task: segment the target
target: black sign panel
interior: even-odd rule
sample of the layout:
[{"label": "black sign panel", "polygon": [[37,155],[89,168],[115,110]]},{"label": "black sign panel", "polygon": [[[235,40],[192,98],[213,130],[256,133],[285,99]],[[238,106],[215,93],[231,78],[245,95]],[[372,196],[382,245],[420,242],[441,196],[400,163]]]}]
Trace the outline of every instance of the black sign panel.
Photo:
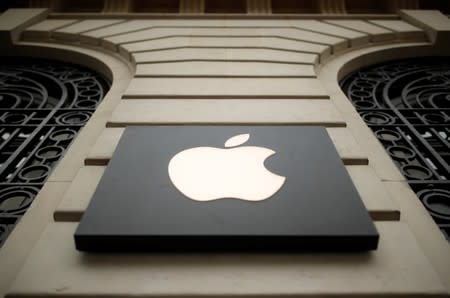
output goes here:
[{"label": "black sign panel", "polygon": [[148,127],[127,127],[75,233],[76,248],[85,251],[293,251],[352,251],[377,249],[378,233],[324,127],[280,126],[146,126]]}]

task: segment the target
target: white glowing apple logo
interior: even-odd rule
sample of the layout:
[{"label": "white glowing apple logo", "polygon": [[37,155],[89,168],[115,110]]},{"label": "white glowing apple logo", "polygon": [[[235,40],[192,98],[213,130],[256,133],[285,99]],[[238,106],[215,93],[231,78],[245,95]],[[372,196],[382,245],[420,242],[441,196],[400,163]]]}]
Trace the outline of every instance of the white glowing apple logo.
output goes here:
[{"label": "white glowing apple logo", "polygon": [[253,146],[235,147],[244,143],[250,138],[250,134],[241,134],[228,139],[224,144],[226,148],[198,147],[187,149],[176,154],[170,161],[168,167],[169,177],[176,188],[188,198],[199,201],[207,201],[225,198],[232,198],[253,201],[260,201],[269,198],[281,188],[285,181],[285,177],[277,175],[267,170],[264,165],[264,160],[277,152],[267,148]]}]

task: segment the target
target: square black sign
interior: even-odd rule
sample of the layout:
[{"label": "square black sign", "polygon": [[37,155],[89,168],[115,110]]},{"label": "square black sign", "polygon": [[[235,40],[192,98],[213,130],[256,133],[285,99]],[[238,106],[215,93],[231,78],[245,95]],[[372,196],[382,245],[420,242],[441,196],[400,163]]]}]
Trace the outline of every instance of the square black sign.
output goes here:
[{"label": "square black sign", "polygon": [[325,129],[321,127],[283,126],[147,126],[145,127],[127,127],[75,233],[76,248],[83,251],[290,251],[294,250],[343,251],[374,250],[378,246],[378,233]]}]

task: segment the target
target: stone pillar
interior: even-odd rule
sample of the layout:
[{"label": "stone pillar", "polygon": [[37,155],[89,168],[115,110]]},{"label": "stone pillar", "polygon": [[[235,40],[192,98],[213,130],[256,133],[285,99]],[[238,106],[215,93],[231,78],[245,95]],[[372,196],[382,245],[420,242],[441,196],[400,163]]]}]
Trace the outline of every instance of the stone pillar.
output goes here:
[{"label": "stone pillar", "polygon": [[319,5],[320,13],[327,14],[342,14],[346,13],[345,6],[345,0],[320,0]]},{"label": "stone pillar", "polygon": [[200,14],[204,13],[205,7],[204,0],[180,0],[180,7],[179,12],[182,13],[189,13]]},{"label": "stone pillar", "polygon": [[269,0],[248,0],[246,1],[247,7],[247,13],[250,14],[270,14],[271,12],[271,1]]},{"label": "stone pillar", "polygon": [[125,13],[130,11],[130,4],[131,6],[130,0],[104,0],[104,4],[103,11],[105,13]]}]

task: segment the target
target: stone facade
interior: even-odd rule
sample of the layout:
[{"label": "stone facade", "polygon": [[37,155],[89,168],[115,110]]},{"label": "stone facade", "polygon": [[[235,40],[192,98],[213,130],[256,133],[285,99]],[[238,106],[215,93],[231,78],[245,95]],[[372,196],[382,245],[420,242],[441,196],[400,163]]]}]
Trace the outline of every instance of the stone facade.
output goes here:
[{"label": "stone facade", "polygon": [[[392,59],[425,55],[449,55],[450,20],[438,11],[404,10],[395,15],[354,17],[350,15],[331,16],[327,15],[276,17],[268,15],[258,16],[210,17],[206,15],[173,17],[102,14],[50,14],[44,9],[10,9],[0,16],[0,38],[3,42],[2,54],[49,58],[81,64],[101,72],[112,79],[112,87],[91,119],[74,142],[0,252],[0,293],[15,297],[51,296],[60,297],[118,296],[122,297],[185,296],[278,296],[285,295],[305,297],[340,296],[448,296],[450,292],[450,252],[449,245],[393,163],[338,86],[338,79],[349,72],[363,66]],[[204,124],[296,124],[325,126],[380,233],[379,250],[365,254],[334,254],[242,255],[238,254],[176,255],[85,255],[74,250],[73,233],[126,125],[174,124],[175,123]],[[266,13],[270,10],[267,1],[246,1],[249,11]],[[127,10],[127,1],[106,1],[105,11]],[[204,6],[204,1],[184,1],[180,7],[187,13]],[[332,1],[319,1],[327,10],[342,10],[342,5]],[[414,7],[416,1],[393,1]],[[45,1],[35,1],[37,6],[49,4]]]}]

